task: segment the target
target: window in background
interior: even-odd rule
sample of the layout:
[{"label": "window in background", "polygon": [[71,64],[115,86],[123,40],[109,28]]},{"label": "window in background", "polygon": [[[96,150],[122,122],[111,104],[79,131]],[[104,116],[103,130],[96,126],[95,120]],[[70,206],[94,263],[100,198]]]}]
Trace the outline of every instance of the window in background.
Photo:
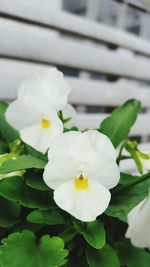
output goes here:
[{"label": "window in background", "polygon": [[150,39],[150,0],[63,0],[63,8],[67,11],[93,20],[98,21],[107,25],[121,29],[137,35],[141,37],[141,38]]},{"label": "window in background", "polygon": [[100,3],[100,9],[98,13],[98,17],[97,20],[109,25],[113,26],[117,26],[117,22],[120,10],[121,4],[115,1],[111,0],[101,0]]},{"label": "window in background", "polygon": [[[127,7],[127,11],[125,23],[125,29],[128,31],[138,35],[140,34],[141,25],[142,21],[142,18],[143,12],[139,10],[137,10],[133,7],[129,6]],[[144,14],[145,16],[145,13]]]},{"label": "window in background", "polygon": [[86,14],[87,0],[63,0],[63,6],[64,10],[68,11],[72,13],[80,15],[84,15]]}]

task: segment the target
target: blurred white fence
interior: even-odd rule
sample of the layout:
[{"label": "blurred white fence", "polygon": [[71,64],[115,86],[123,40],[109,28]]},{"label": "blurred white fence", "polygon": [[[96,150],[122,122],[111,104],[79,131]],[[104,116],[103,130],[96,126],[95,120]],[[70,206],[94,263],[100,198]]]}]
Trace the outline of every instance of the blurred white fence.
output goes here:
[{"label": "blurred white fence", "polygon": [[[109,108],[120,105],[126,100],[130,98],[137,98],[141,100],[144,108],[138,119],[136,124],[132,130],[131,135],[146,137],[150,136],[150,90],[149,86],[150,82],[150,43],[133,35],[90,20],[73,15],[66,12],[61,9],[61,2],[58,0],[55,8],[51,3],[56,1],[15,0],[11,1],[0,0],[0,98],[10,101],[16,97],[17,89],[22,79],[42,68],[46,68],[50,65],[54,65],[65,72],[68,81],[72,87],[73,91],[70,97],[71,102],[84,112],[78,116],[78,124],[80,128],[96,128],[105,116]],[[93,113],[97,107],[98,113]],[[84,113],[87,111],[92,111],[92,113]],[[92,110],[92,106],[96,107]]]}]

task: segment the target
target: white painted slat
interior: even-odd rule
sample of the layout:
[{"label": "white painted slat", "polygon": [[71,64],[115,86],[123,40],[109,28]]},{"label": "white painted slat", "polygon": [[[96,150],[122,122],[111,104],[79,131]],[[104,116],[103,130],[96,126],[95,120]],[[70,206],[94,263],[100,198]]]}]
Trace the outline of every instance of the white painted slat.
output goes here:
[{"label": "white painted slat", "polygon": [[51,8],[51,4],[47,2],[43,4],[43,1],[25,0],[16,0],[10,1],[4,0],[0,0],[0,11],[7,14],[18,16],[18,17],[45,24],[46,25],[50,26],[76,34],[80,34],[84,37],[89,38],[124,47],[141,53],[146,55],[150,55],[150,47],[148,42],[130,34],[117,29],[112,28],[106,25],[105,25],[73,15],[63,11],[56,11]]},{"label": "white painted slat", "polygon": [[[150,108],[150,87],[145,87],[136,82],[125,80],[121,80],[117,82],[100,81],[80,78],[76,78],[66,77],[67,82],[69,83],[72,89],[72,93],[70,94],[69,101],[74,104],[93,105],[112,106],[116,106],[120,105],[124,102],[130,98],[136,98],[142,101],[142,107]],[[27,77],[41,70],[49,68],[47,66],[17,61],[16,60],[0,59],[0,98],[3,99],[11,100],[16,98],[18,88],[22,81]]]},{"label": "white painted slat", "polygon": [[40,71],[48,68],[48,66],[42,65],[40,64],[28,63],[15,60],[4,59],[0,58],[0,99],[8,100],[10,101],[16,98],[17,96],[17,91],[22,81],[29,76]]},{"label": "white painted slat", "polygon": [[2,18],[0,20],[0,54],[3,55],[18,57],[23,59],[27,59],[61,65],[68,66],[75,68],[83,69],[91,71],[100,72],[117,75],[147,80],[150,80],[150,60],[140,56],[134,56],[130,53],[114,52],[105,50],[98,47],[94,47],[87,44],[77,43],[71,40],[65,40],[49,35],[49,30],[41,28],[36,26],[32,26]]},{"label": "white painted slat", "polygon": [[112,106],[116,106],[120,105],[126,101],[130,98],[135,98],[141,101],[142,103],[142,107],[149,108],[150,108],[150,87],[141,85],[137,82],[132,82],[128,80],[120,80],[116,82],[100,81],[96,81],[88,79],[68,78],[68,82],[71,86],[73,88],[72,93],[70,96],[70,101],[75,104],[93,105]]},{"label": "white painted slat", "polygon": [[[103,119],[109,114],[79,114],[77,118],[77,126],[82,130],[86,128],[95,129],[93,128],[98,128]],[[150,114],[139,114],[138,118],[135,124],[131,130],[130,136],[135,136],[150,135]]]}]

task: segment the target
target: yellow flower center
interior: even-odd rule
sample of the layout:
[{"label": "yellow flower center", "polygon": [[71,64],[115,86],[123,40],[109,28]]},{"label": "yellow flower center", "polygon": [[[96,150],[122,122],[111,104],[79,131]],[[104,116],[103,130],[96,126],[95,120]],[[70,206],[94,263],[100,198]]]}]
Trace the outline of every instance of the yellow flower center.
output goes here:
[{"label": "yellow flower center", "polygon": [[87,190],[89,188],[88,179],[83,177],[81,174],[80,177],[76,178],[75,179],[75,189],[78,190]]},{"label": "yellow flower center", "polygon": [[51,122],[48,120],[43,118],[41,121],[41,124],[42,128],[46,129],[51,127]]}]

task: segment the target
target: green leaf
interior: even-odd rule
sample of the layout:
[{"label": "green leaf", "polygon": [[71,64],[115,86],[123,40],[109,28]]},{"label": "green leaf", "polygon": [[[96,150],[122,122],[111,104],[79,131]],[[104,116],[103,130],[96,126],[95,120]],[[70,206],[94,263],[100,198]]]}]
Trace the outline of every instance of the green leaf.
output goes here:
[{"label": "green leaf", "polygon": [[46,162],[41,160],[37,158],[35,158],[30,155],[22,155],[24,156],[19,156],[15,159],[8,160],[3,163],[0,167],[0,174],[5,174],[19,170],[29,169],[34,168],[39,169],[43,169],[45,166]]},{"label": "green leaf", "polygon": [[39,229],[40,231],[43,226],[42,224],[37,224],[26,221],[26,219],[20,218],[22,219],[19,223],[15,224],[15,226],[13,228],[13,232],[22,232],[24,229],[29,230],[36,233],[37,231],[38,233]]},{"label": "green leaf", "polygon": [[115,109],[110,116],[105,119],[104,120],[101,124],[100,127],[100,132],[108,136],[112,142],[115,147],[116,147],[125,139],[126,139],[129,133],[130,129],[136,121],[138,113],[139,113],[141,108],[141,102],[133,99],[128,101],[123,105],[120,107]]},{"label": "green leaf", "polygon": [[59,236],[63,239],[65,243],[72,241],[73,241],[73,240],[77,233],[76,229],[71,225],[69,224],[68,226],[66,223],[66,227],[64,228],[66,228]]},{"label": "green leaf", "polygon": [[118,257],[115,251],[110,245],[106,244],[103,248],[99,250],[95,250],[90,247],[87,250],[87,259],[89,266],[90,267],[120,267],[120,265]]},{"label": "green leaf", "polygon": [[101,222],[97,220],[92,222],[84,223],[80,222],[76,220],[75,222],[74,220],[74,224],[77,230],[91,246],[97,249],[101,249],[105,244],[105,231],[103,226]]},{"label": "green leaf", "polygon": [[150,179],[146,179],[148,180],[141,181],[141,182],[134,185],[128,187],[123,190],[121,190],[115,194],[114,195],[110,204],[108,208],[105,213],[110,216],[119,218],[121,220],[126,221],[127,215],[132,208],[133,208],[139,203],[147,196],[149,187],[150,187]]},{"label": "green leaf", "polygon": [[123,240],[123,242],[118,245],[118,253],[121,263],[121,265],[129,267],[149,267],[150,265],[150,254],[143,249],[136,248],[132,246],[128,240]]},{"label": "green leaf", "polygon": [[43,192],[38,190],[35,190],[26,185],[25,181],[23,181],[22,177],[16,176],[12,177],[9,177],[0,181],[0,195],[10,200],[15,202],[19,202],[22,205],[31,208],[35,208],[46,209],[50,208],[52,199],[52,195],[51,191],[47,192]]},{"label": "green leaf", "polygon": [[21,233],[14,233],[10,235],[6,238],[2,240],[2,244],[0,247],[0,267],[17,267],[21,266],[26,267],[55,267],[64,265],[66,263],[66,259],[65,259],[68,254],[67,250],[64,249],[64,244],[63,240],[58,237],[50,237],[49,235],[45,235],[40,238],[40,240],[36,240],[34,233],[28,230],[26,230]]},{"label": "green leaf", "polygon": [[20,215],[21,209],[20,205],[19,205],[8,200],[0,196],[0,227],[2,227],[6,228],[11,227],[20,220]]},{"label": "green leaf", "polygon": [[140,181],[141,177],[139,176],[134,176],[130,174],[126,173],[121,173],[120,176],[119,184],[124,185],[122,186],[127,185],[131,185],[135,183],[136,182]]},{"label": "green leaf", "polygon": [[35,158],[38,158],[44,161],[47,161],[47,155],[46,154],[44,155],[40,152],[36,150],[32,147],[28,145],[25,143],[24,144],[24,154],[29,154]]},{"label": "green leaf", "polygon": [[40,174],[38,173],[32,172],[28,174],[26,176],[30,176],[28,177],[27,177],[26,182],[26,184],[32,188],[43,191],[48,191],[50,190],[48,186],[46,185],[44,181],[41,172]]},{"label": "green leaf", "polygon": [[63,217],[60,213],[60,212],[56,210],[51,208],[51,209],[44,211],[39,210],[33,211],[27,216],[27,220],[30,222],[41,224],[55,225],[60,224],[65,224],[65,221]]},{"label": "green leaf", "polygon": [[112,194],[114,194],[121,190],[122,190],[127,187],[135,184],[141,181],[141,176],[134,176],[128,173],[120,173],[120,178],[119,183],[116,187],[111,190]]},{"label": "green leaf", "polygon": [[0,132],[4,139],[9,142],[14,141],[14,140],[19,138],[19,134],[14,128],[10,126],[6,120],[5,115],[6,110],[8,106],[8,104],[4,102],[0,102]]}]

